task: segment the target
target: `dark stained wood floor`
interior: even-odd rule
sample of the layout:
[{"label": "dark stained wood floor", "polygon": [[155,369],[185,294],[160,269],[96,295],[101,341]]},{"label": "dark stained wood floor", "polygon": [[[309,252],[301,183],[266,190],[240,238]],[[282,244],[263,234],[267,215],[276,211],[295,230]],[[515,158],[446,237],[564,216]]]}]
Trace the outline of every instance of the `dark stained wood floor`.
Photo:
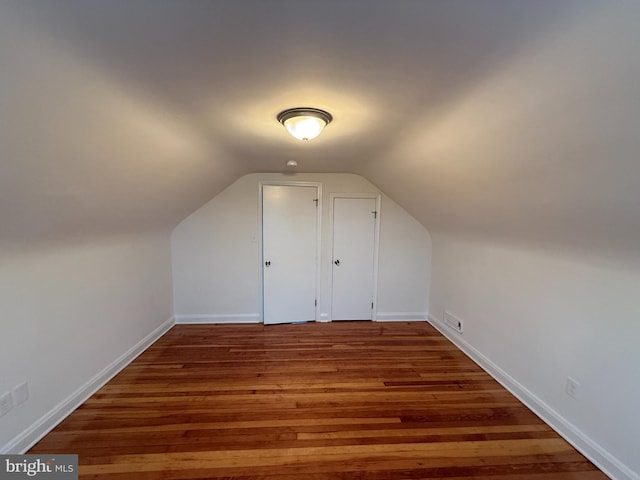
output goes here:
[{"label": "dark stained wood floor", "polygon": [[81,479],[225,479],[248,480],[393,479],[560,480],[570,479],[591,480],[608,478],[428,324],[424,323],[335,322],[272,326],[252,325],[177,325],[44,438],[29,453],[79,453]]}]

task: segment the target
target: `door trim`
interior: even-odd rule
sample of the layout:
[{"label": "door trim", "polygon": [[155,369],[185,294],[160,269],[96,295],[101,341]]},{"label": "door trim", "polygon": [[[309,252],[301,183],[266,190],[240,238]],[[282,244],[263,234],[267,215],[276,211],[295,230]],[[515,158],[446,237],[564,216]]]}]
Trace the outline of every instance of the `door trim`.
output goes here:
[{"label": "door trim", "polygon": [[259,322],[264,324],[264,261],[263,238],[263,186],[287,186],[310,187],[315,187],[317,193],[318,203],[316,215],[316,261],[315,284],[316,305],[315,310],[315,321],[319,322],[320,290],[320,278],[321,256],[322,247],[321,242],[322,234],[322,183],[316,182],[288,181],[280,181],[260,180],[258,183],[258,222],[259,256],[260,263],[259,274],[260,304],[259,314],[260,316]]},{"label": "door trim", "polygon": [[373,286],[373,300],[374,306],[372,310],[372,314],[371,321],[377,321],[378,295],[378,275],[379,253],[379,241],[381,210],[381,195],[376,193],[329,193],[329,200],[330,204],[329,211],[329,238],[331,242],[331,249],[329,261],[329,266],[331,274],[329,276],[329,293],[330,313],[328,321],[333,321],[333,269],[334,247],[333,237],[334,233],[334,207],[336,198],[355,199],[376,199],[377,220],[375,224],[374,235],[374,256],[373,275],[374,279]]}]

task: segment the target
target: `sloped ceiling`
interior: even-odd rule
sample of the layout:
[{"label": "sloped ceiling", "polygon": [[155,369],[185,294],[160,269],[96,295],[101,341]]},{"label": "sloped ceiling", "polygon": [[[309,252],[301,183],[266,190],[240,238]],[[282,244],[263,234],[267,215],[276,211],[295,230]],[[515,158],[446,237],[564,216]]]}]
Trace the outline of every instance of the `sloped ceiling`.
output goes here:
[{"label": "sloped ceiling", "polygon": [[[570,245],[633,249],[640,242],[639,197],[634,183],[638,178],[638,74],[638,7],[629,2],[471,0],[378,1],[364,0],[180,0],[53,0],[14,0],[0,3],[0,212],[2,241],[20,242],[155,229],[169,229],[244,173],[283,171],[286,160],[297,159],[301,172],[353,172],[369,178],[433,231],[452,231]],[[297,105],[325,108],[336,118],[321,137],[305,144],[292,139],[274,118],[280,110]]]}]

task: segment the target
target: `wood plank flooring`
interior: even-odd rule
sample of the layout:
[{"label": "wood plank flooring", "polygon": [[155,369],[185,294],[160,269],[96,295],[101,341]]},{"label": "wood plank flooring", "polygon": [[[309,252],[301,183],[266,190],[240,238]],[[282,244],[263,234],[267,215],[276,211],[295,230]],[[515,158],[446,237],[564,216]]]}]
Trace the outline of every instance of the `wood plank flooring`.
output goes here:
[{"label": "wood plank flooring", "polygon": [[29,453],[79,453],[81,479],[121,480],[184,479],[286,480],[355,479],[382,480],[414,479],[539,480],[598,480],[608,478],[427,323],[334,322],[271,326],[253,325],[180,325],[173,328],[36,445]]}]

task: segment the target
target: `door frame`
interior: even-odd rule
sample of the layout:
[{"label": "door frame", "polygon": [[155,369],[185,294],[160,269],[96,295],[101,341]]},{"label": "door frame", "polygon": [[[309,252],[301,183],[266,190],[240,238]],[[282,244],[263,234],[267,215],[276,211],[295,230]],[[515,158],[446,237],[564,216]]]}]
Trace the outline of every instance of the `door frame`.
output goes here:
[{"label": "door frame", "polygon": [[331,243],[329,263],[330,262],[329,288],[330,304],[330,316],[329,321],[333,321],[333,270],[334,248],[334,211],[336,198],[355,199],[375,199],[377,215],[374,231],[374,256],[373,275],[374,279],[373,284],[373,300],[374,306],[372,310],[372,316],[371,321],[377,321],[378,282],[379,246],[381,211],[381,195],[377,193],[330,193],[329,196],[330,205],[329,210],[329,238]]},{"label": "door frame", "polygon": [[258,183],[259,192],[258,197],[258,229],[260,266],[259,273],[260,305],[260,322],[264,324],[264,267],[263,228],[263,186],[286,186],[309,187],[315,187],[318,200],[318,204],[316,212],[316,261],[315,284],[316,305],[315,308],[315,321],[319,322],[320,288],[321,246],[322,192],[322,183],[316,182],[265,180],[260,180]]}]

